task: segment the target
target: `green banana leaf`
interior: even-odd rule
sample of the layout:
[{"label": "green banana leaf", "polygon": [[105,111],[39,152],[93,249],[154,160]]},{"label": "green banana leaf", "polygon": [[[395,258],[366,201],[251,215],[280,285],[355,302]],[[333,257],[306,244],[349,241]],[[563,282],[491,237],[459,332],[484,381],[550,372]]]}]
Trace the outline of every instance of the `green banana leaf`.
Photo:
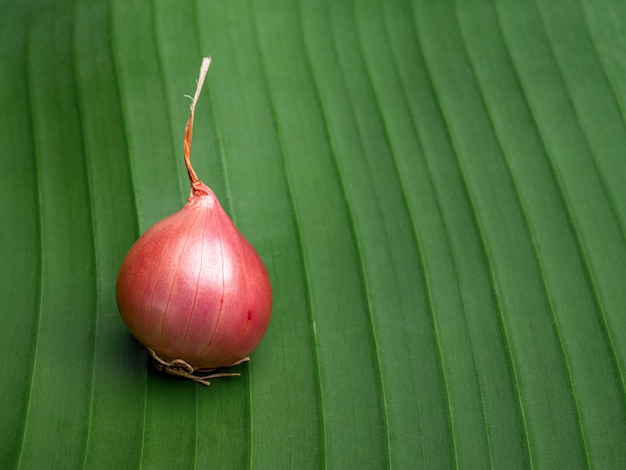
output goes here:
[{"label": "green banana leaf", "polygon": [[[626,463],[626,3],[621,0],[177,0],[0,0],[0,356],[0,469],[241,469],[379,469],[452,468],[625,469]],[[114,286],[121,261],[136,238],[154,223],[181,208],[190,192],[182,158],[183,131],[202,56],[214,59],[196,113],[192,159],[195,169],[266,262],[274,288],[273,318],[267,334],[237,378],[215,379],[210,387],[158,373],[118,317]]]}]

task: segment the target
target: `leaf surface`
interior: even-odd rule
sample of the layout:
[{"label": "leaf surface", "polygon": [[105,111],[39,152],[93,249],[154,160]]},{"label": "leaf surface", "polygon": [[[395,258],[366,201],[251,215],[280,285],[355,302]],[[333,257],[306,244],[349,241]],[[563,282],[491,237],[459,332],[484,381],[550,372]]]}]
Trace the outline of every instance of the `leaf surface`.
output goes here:
[{"label": "leaf surface", "polygon": [[[105,0],[1,1],[0,30],[0,221],[2,301],[0,343],[5,360],[0,370],[0,468],[588,468],[626,468],[626,319],[626,157],[626,37],[618,19],[626,14],[626,6],[616,0],[454,0],[231,1]],[[273,316],[268,333],[239,378],[214,380],[210,388],[158,374],[120,319],[115,302],[116,270],[135,239],[157,221],[181,208],[190,193],[182,158],[182,137],[200,59],[209,54],[214,59],[196,113],[192,159],[196,170],[265,261],[275,290]]]}]

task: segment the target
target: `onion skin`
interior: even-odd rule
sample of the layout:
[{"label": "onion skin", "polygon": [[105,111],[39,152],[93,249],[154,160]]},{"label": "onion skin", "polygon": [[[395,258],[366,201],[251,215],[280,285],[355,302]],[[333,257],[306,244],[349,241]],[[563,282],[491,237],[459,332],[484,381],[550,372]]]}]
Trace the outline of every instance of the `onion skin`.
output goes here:
[{"label": "onion skin", "polygon": [[117,302],[121,317],[133,335],[145,346],[151,349],[165,362],[182,359],[195,369],[211,369],[231,365],[245,358],[261,341],[269,325],[272,305],[272,291],[269,276],[259,255],[238,230],[223,209],[214,193],[199,180],[192,184],[192,195],[182,209],[154,225],[141,236],[130,249],[120,269],[116,287]]}]

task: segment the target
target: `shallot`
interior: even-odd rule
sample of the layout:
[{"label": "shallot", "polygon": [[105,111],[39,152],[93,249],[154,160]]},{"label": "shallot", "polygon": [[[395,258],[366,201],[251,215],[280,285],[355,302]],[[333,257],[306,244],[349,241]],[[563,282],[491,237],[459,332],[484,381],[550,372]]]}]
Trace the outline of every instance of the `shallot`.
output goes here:
[{"label": "shallot", "polygon": [[186,377],[207,385],[209,378],[236,375],[232,373],[211,373],[214,369],[235,365],[248,360],[248,356],[261,341],[269,325],[272,305],[272,291],[268,273],[259,255],[239,231],[221,206],[216,196],[197,176],[191,164],[190,155],[195,107],[211,60],[204,57],[184,134],[184,159],[191,186],[190,197],[182,209],[152,226],[133,245],[121,265],[116,286],[117,303],[123,321],[138,341],[147,348],[157,369],[174,375]]}]

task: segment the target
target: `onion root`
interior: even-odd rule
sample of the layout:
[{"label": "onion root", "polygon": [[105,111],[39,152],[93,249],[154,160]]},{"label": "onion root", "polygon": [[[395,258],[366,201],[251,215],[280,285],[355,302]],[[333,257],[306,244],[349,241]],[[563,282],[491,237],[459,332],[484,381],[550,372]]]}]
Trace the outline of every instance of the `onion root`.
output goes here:
[{"label": "onion root", "polygon": [[[218,369],[196,369],[185,361],[181,359],[175,359],[168,362],[163,360],[157,355],[155,351],[150,348],[146,348],[152,357],[154,365],[158,371],[168,373],[168,374],[189,379],[210,387],[210,382],[206,379],[211,379],[225,377],[231,377],[240,376],[240,373],[223,373],[211,374],[211,372]],[[249,356],[244,358],[226,367],[232,367],[249,361]],[[196,373],[205,374],[211,375],[196,375]]]}]

